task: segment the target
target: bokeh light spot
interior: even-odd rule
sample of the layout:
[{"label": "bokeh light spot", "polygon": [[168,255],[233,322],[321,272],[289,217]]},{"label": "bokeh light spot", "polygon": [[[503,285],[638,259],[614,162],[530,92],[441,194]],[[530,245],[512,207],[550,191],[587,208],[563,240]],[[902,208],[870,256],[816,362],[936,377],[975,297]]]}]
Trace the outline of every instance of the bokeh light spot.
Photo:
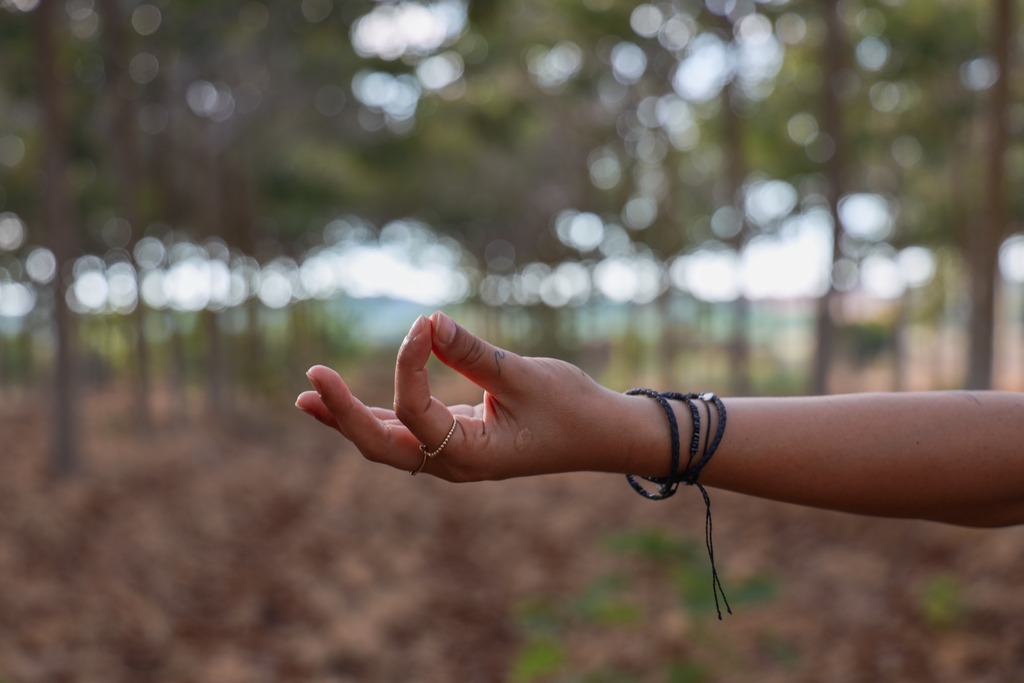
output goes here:
[{"label": "bokeh light spot", "polygon": [[1001,273],[1009,280],[1016,283],[1024,283],[1024,234],[1018,233],[1007,239],[1002,245],[999,252],[999,262]]},{"label": "bokeh light spot", "polygon": [[531,76],[538,86],[547,91],[557,92],[560,88],[577,74],[582,66],[582,52],[576,44],[569,41],[562,41],[549,49],[542,46],[536,46],[530,49],[527,54],[527,67]]},{"label": "bokeh light spot", "polygon": [[960,81],[968,89],[974,91],[986,90],[994,85],[999,76],[999,68],[995,61],[988,57],[978,57],[962,64],[960,68]]},{"label": "bokeh light spot", "polygon": [[26,258],[25,265],[26,272],[31,279],[40,284],[47,284],[54,280],[56,272],[56,259],[53,252],[45,248],[41,248],[37,247],[29,252]]},{"label": "bokeh light spot", "polygon": [[933,278],[937,268],[936,258],[933,251],[924,247],[914,246],[904,248],[898,253],[897,258],[898,267],[909,287],[921,287],[928,284]]},{"label": "bokeh light spot", "polygon": [[377,57],[389,61],[398,59],[407,54],[428,55],[446,43],[458,37],[464,30],[467,20],[465,4],[456,0],[444,0],[429,5],[416,2],[400,2],[393,4],[380,4],[353,24],[351,32],[352,46],[361,57]]},{"label": "bokeh light spot", "polygon": [[157,76],[159,71],[159,63],[156,57],[149,53],[139,53],[132,58],[129,64],[129,73],[132,79],[137,83],[141,85],[147,84]]},{"label": "bokeh light spot", "polygon": [[332,0],[302,0],[301,7],[301,12],[306,21],[313,23],[318,23],[324,21],[331,13],[333,9],[333,4]]},{"label": "bokeh light spot", "polygon": [[442,90],[458,80],[463,74],[464,64],[461,56],[457,53],[449,51],[425,59],[417,65],[416,75],[425,90],[432,91]]},{"label": "bokeh light spot", "polygon": [[162,19],[162,15],[160,9],[154,5],[150,4],[141,4],[132,11],[131,22],[133,27],[139,35],[147,36],[153,34],[159,29]]},{"label": "bokeh light spot", "polygon": [[893,226],[893,216],[889,204],[884,197],[876,194],[858,193],[844,196],[840,201],[838,209],[845,231],[852,236],[862,239],[874,241],[880,241],[885,239],[891,234]]},{"label": "bokeh light spot", "polygon": [[642,48],[632,42],[623,42],[616,45],[611,52],[611,64],[615,78],[624,85],[629,85],[637,82],[643,75],[647,67],[647,57]]},{"label": "bokeh light spot", "polygon": [[657,6],[650,4],[642,4],[635,7],[630,16],[630,26],[637,35],[647,38],[655,37],[660,30],[665,20],[663,13]]},{"label": "bokeh light spot", "polygon": [[25,237],[25,227],[20,217],[11,212],[0,213],[0,250],[12,251],[19,248],[23,242]]},{"label": "bokeh light spot", "polygon": [[13,134],[0,137],[0,164],[9,168],[15,167],[23,160],[25,153],[25,144],[21,137]]},{"label": "bokeh light spot", "polygon": [[32,311],[36,303],[36,295],[32,289],[19,282],[11,282],[0,282],[0,316],[11,318],[22,318]]},{"label": "bokeh light spot", "polygon": [[657,217],[658,213],[658,208],[656,200],[652,197],[644,196],[635,196],[627,201],[622,211],[622,219],[627,226],[635,230],[642,230],[651,226]]}]

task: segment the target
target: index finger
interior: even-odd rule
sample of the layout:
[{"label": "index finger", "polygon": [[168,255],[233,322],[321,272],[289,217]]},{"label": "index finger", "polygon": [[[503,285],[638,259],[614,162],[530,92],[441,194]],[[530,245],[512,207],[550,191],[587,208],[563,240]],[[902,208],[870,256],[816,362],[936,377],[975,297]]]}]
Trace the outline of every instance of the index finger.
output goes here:
[{"label": "index finger", "polygon": [[[371,408],[356,399],[338,374],[329,368],[317,365],[310,369],[307,376],[319,395],[323,405],[333,418],[333,425],[322,414],[313,413],[320,421],[336,428],[369,460],[390,464],[401,469],[411,469],[419,463],[416,440],[405,428],[396,423],[387,422],[387,411]],[[315,402],[304,398],[303,404],[316,410]]]},{"label": "index finger", "polygon": [[398,353],[395,375],[394,411],[396,416],[420,441],[428,451],[434,451],[442,444],[447,445],[462,438],[457,421],[449,408],[431,395],[426,365],[431,353],[431,322],[421,315],[412,326]]}]

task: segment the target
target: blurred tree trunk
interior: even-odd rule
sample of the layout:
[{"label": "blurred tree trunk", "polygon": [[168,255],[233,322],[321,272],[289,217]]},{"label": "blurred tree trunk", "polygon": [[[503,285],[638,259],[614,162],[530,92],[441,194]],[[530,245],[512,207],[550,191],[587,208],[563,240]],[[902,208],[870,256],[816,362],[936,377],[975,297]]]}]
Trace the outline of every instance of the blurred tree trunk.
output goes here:
[{"label": "blurred tree trunk", "polygon": [[56,335],[55,384],[52,398],[55,409],[51,467],[57,476],[67,476],[78,468],[76,417],[77,375],[75,321],[66,301],[68,264],[74,259],[76,236],[73,221],[72,198],[67,176],[68,158],[68,124],[66,91],[58,78],[59,37],[57,33],[64,4],[56,0],[42,0],[36,11],[37,38],[36,42],[40,101],[43,122],[44,166],[46,176],[45,217],[49,232],[50,247],[56,259],[56,276],[54,282],[54,319]]},{"label": "blurred tree trunk", "polygon": [[[215,138],[215,132],[210,125],[201,125],[199,134],[195,136],[199,146],[195,151],[196,172],[193,181],[194,205],[197,211],[196,223],[200,228],[201,238],[209,241],[220,236],[223,215],[222,194],[223,186],[222,159]],[[219,319],[219,313],[208,306],[200,315],[206,341],[207,406],[212,414],[217,415],[225,412],[225,390],[226,378],[222,336]]]},{"label": "blurred tree trunk", "polygon": [[[677,380],[674,374],[675,363],[678,352],[679,336],[673,308],[674,286],[670,282],[658,296],[654,303],[657,311],[656,317],[660,325],[660,334],[656,341],[655,360],[660,378],[669,386],[673,386]],[[669,192],[663,202],[662,214],[668,218],[657,224],[658,232],[651,235],[656,251],[662,263],[667,264],[674,254],[680,250],[682,228],[674,217],[679,215],[675,202],[677,198],[674,193]]]},{"label": "blurred tree trunk", "polygon": [[[231,245],[247,256],[256,256],[258,247],[257,220],[260,210],[249,172],[251,165],[243,158],[235,157],[224,165],[224,225]],[[262,380],[263,364],[265,357],[265,348],[260,321],[260,302],[253,291],[243,305],[246,321],[243,338],[238,345],[238,353],[233,355],[235,384],[240,380],[249,382]]]},{"label": "blurred tree trunk", "polygon": [[967,242],[970,277],[971,306],[970,310],[968,371],[965,385],[970,389],[988,389],[992,388],[995,342],[995,301],[999,278],[998,263],[998,250],[1007,225],[1005,154],[1008,138],[1008,120],[1010,52],[1014,29],[1013,0],[994,0],[992,45],[999,75],[990,92],[987,130],[988,140],[986,192],[986,206],[983,216],[983,222],[970,231]]},{"label": "blurred tree trunk", "polygon": [[[128,74],[128,65],[132,56],[126,26],[129,21],[118,0],[98,0],[98,7],[104,23],[104,43],[107,49],[107,89],[112,109],[106,143],[113,157],[116,174],[117,198],[121,214],[131,228],[131,239],[128,245],[129,252],[142,235],[142,218],[139,199],[141,195],[141,169],[138,140],[138,109],[135,97],[135,87]],[[143,299],[139,296],[133,315],[133,338],[130,342],[134,348],[134,396],[133,407],[138,425],[145,428],[152,424],[152,413],[150,399],[149,357],[144,320],[145,312]]]},{"label": "blurred tree trunk", "polygon": [[13,344],[0,344],[0,399],[9,391],[13,394],[15,382],[10,368],[14,367],[13,358],[16,354],[12,352]]},{"label": "blurred tree trunk", "polygon": [[913,290],[907,287],[897,304],[897,314],[894,322],[892,360],[892,387],[894,391],[905,391],[911,387],[912,381],[910,376],[914,365],[911,355],[913,346],[910,342],[911,326],[910,322],[912,310],[913,296]]},{"label": "blurred tree trunk", "polygon": [[33,342],[33,332],[25,328],[19,336],[19,344],[22,351],[18,354],[21,372],[19,373],[19,377],[21,385],[19,394],[23,395],[25,389],[35,386],[36,382],[37,361],[36,357],[37,353],[35,345]]},{"label": "blurred tree trunk", "polygon": [[[736,94],[735,82],[730,80],[723,89],[721,115],[726,166],[724,175],[728,202],[737,210],[741,224],[735,236],[728,241],[730,246],[738,255],[744,243],[749,226],[745,218],[742,203],[743,184],[747,171],[740,119],[735,110],[732,101]],[[732,335],[728,350],[730,391],[734,395],[741,396],[750,395],[750,344],[751,308],[749,300],[741,290],[732,307],[734,312]],[[728,24],[731,33],[732,25]]]},{"label": "blurred tree trunk", "polygon": [[[842,193],[842,173],[844,166],[845,137],[843,112],[838,90],[845,70],[847,37],[842,18],[839,13],[839,0],[826,0],[822,5],[826,31],[822,57],[825,69],[822,109],[822,131],[831,138],[835,149],[825,166],[827,200],[833,223],[832,267],[840,259],[843,228],[838,211],[838,203]],[[816,346],[810,390],[811,394],[826,394],[830,388],[830,377],[835,345],[835,323],[831,312],[838,293],[830,277],[830,282],[825,294],[819,299],[816,320]]]},{"label": "blurred tree trunk", "polygon": [[163,319],[169,330],[169,350],[170,360],[167,379],[171,406],[171,422],[178,424],[183,423],[187,417],[188,407],[185,395],[185,388],[187,377],[187,365],[185,357],[185,341],[183,337],[182,326],[179,320],[182,314],[169,309],[163,312]]},{"label": "blurred tree trunk", "polygon": [[[189,204],[185,178],[189,177],[183,162],[186,135],[181,132],[181,118],[178,113],[184,100],[184,92],[173,79],[174,70],[161,67],[149,88],[155,103],[166,108],[168,119],[164,127],[156,133],[147,136],[143,161],[154,192],[154,216],[159,216],[166,228],[178,230],[184,222]],[[182,314],[169,307],[153,317],[167,330],[167,362],[154,364],[156,383],[165,382],[171,422],[179,425],[185,421],[188,413],[188,402],[185,395],[187,382],[187,363],[181,325]],[[164,31],[159,31],[147,37],[147,50],[157,56],[160,65],[172,64],[174,60],[174,52],[166,48]],[[172,246],[170,241],[165,240],[165,246]],[[171,237],[165,234],[156,237]]]},{"label": "blurred tree trunk", "polygon": [[674,370],[678,341],[672,305],[674,294],[671,284],[656,300],[661,327],[660,350],[658,355],[660,374],[667,386],[674,386],[677,380]]},{"label": "blurred tree trunk", "polygon": [[223,337],[220,327],[220,313],[206,308],[201,314],[206,337],[207,375],[207,402],[209,410],[215,415],[223,414],[227,408],[226,403],[225,380],[225,356],[223,346]]}]

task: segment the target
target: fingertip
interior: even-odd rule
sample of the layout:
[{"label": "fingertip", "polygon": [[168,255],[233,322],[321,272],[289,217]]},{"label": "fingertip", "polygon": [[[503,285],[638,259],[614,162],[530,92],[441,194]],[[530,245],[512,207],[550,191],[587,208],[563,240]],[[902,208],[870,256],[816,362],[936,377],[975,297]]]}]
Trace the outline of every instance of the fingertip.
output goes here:
[{"label": "fingertip", "polygon": [[405,341],[407,343],[411,342],[420,336],[423,330],[425,324],[429,324],[428,318],[420,314],[413,323],[409,331],[406,336]]},{"label": "fingertip", "polygon": [[308,413],[312,408],[315,402],[322,402],[318,393],[314,391],[304,391],[298,395],[295,402],[295,407]]},{"label": "fingertip", "polygon": [[322,396],[324,392],[324,374],[331,372],[329,369],[322,365],[314,365],[307,370],[306,375],[310,383],[317,393]]},{"label": "fingertip", "polygon": [[432,314],[431,319],[437,341],[444,345],[448,345],[454,340],[456,333],[456,325],[452,319],[439,310]]},{"label": "fingertip", "polygon": [[396,380],[398,371],[413,370],[420,370],[425,366],[432,349],[431,334],[432,323],[429,318],[422,315],[416,319],[399,348],[396,367]]},{"label": "fingertip", "polygon": [[310,383],[325,405],[335,408],[343,403],[349,395],[348,388],[339,374],[331,368],[321,365],[315,365],[306,373]]}]

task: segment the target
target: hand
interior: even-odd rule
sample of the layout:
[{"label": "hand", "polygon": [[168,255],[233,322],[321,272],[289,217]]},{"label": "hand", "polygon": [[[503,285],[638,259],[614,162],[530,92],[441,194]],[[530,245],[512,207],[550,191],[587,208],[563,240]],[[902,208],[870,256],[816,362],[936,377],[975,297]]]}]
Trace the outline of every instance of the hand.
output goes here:
[{"label": "hand", "polygon": [[[553,359],[523,357],[496,347],[466,331],[442,313],[416,319],[399,351],[396,363],[394,409],[368,407],[358,400],[335,371],[316,365],[307,374],[316,391],[302,393],[295,402],[298,407],[348,438],[368,460],[414,472],[425,460],[419,445],[436,450],[455,423],[450,440],[441,452],[427,460],[422,471],[450,481],[474,481],[583,470],[626,472],[664,476],[667,439],[663,425],[651,430],[647,426],[658,422],[657,405],[642,397],[629,397],[602,387],[574,365]],[[484,390],[481,404],[446,406],[430,394],[426,365],[431,353]],[[648,451],[657,452],[660,465],[643,462]]]}]

